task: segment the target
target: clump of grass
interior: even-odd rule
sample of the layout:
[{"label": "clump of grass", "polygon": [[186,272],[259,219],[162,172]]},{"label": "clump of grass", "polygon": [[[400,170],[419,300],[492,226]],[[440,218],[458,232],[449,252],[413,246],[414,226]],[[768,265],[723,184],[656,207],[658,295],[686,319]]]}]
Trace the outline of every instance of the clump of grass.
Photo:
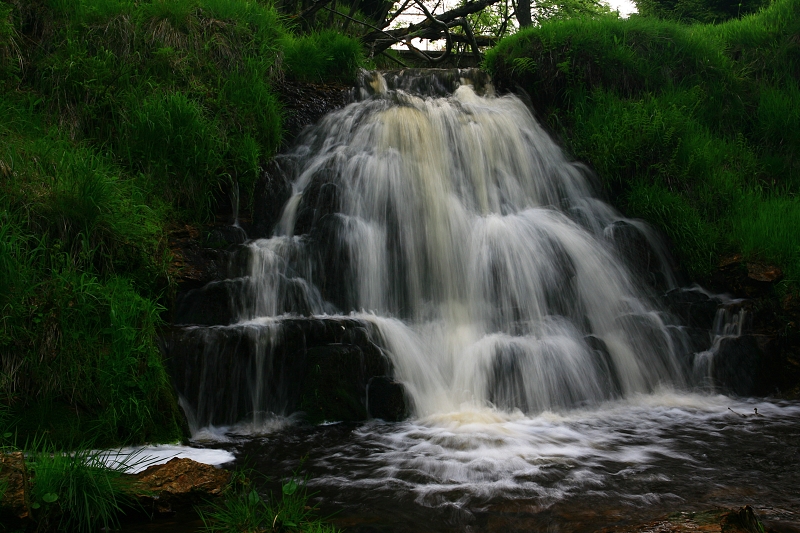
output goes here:
[{"label": "clump of grass", "polygon": [[486,54],[486,65],[500,86],[523,86],[532,96],[539,115],[547,118],[575,156],[588,162],[602,178],[607,195],[628,215],[643,217],[663,230],[672,240],[680,262],[689,276],[701,281],[717,266],[720,254],[742,253],[746,258],[774,263],[788,272],[796,272],[800,266],[793,242],[800,242],[800,231],[790,216],[800,190],[800,167],[798,163],[800,91],[796,76],[800,55],[795,36],[800,29],[797,0],[778,0],[759,13],[716,25],[688,25],[640,16],[624,20],[612,17],[549,22],[507,38]]},{"label": "clump of grass", "polygon": [[284,53],[284,65],[287,75],[301,81],[317,82],[330,78],[344,80],[353,79],[358,69],[363,63],[360,46],[357,41],[343,35],[334,30],[324,30],[320,32],[298,37],[289,35],[282,42]]},{"label": "clump of grass", "polygon": [[307,479],[298,479],[296,474],[282,483],[280,496],[271,495],[265,499],[251,480],[256,474],[251,471],[237,471],[233,476],[223,501],[212,505],[207,509],[197,509],[204,524],[204,531],[211,533],[230,533],[268,531],[297,531],[327,533],[335,533],[339,530],[316,516],[317,510],[309,501],[313,494],[308,492]]},{"label": "clump of grass", "polygon": [[32,453],[27,460],[27,466],[32,475],[30,497],[32,512],[38,531],[73,531],[79,533],[93,533],[99,529],[110,530],[119,528],[119,518],[126,510],[135,506],[131,481],[123,476],[129,465],[124,463],[111,467],[106,465],[102,454],[83,446],[78,451],[62,452],[46,447]]}]

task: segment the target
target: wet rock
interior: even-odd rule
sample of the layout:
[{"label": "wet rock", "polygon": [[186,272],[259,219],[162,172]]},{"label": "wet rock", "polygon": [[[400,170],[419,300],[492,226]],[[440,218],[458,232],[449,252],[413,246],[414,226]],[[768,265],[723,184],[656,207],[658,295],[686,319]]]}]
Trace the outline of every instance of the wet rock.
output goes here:
[{"label": "wet rock", "polygon": [[321,84],[292,82],[289,79],[275,85],[285,114],[283,119],[284,137],[284,145],[289,145],[304,128],[317,122],[324,116],[333,111],[341,108],[353,101],[355,90],[351,85],[341,84]]},{"label": "wet rock", "polygon": [[593,335],[588,335],[583,338],[595,355],[595,362],[601,375],[605,381],[603,389],[608,392],[609,397],[619,397],[623,394],[617,370],[606,344],[601,338]]},{"label": "wet rock", "polygon": [[135,496],[144,508],[159,513],[169,513],[181,508],[187,508],[206,501],[211,497],[220,496],[230,481],[230,472],[185,458],[175,458],[164,464],[151,466],[135,476]]},{"label": "wet rock", "polygon": [[303,235],[320,228],[320,221],[334,215],[339,209],[339,189],[335,181],[337,177],[334,169],[324,168],[319,170],[303,193],[298,210],[294,231],[295,235]]},{"label": "wet rock", "polygon": [[385,371],[385,364],[381,361],[369,356],[357,345],[331,344],[311,348],[305,351],[306,370],[302,384],[299,410],[305,412],[308,420],[315,423],[326,421],[360,421],[369,417],[367,410],[367,385],[376,375]]},{"label": "wet rock", "polygon": [[641,229],[627,221],[616,221],[607,228],[604,233],[605,238],[611,242],[630,270],[648,285],[659,290],[666,290],[667,284],[666,279],[661,271],[661,260],[648,239]]},{"label": "wet rock", "polygon": [[244,294],[244,279],[229,280],[212,282],[202,287],[177,295],[175,307],[174,323],[178,325],[227,325],[236,321],[239,313],[239,307],[236,303],[235,295]]},{"label": "wet rock", "polygon": [[387,376],[375,376],[369,380],[367,388],[367,401],[368,413],[371,418],[377,418],[392,422],[402,420],[407,418],[409,410],[407,405],[405,388],[402,383],[398,382]]},{"label": "wet rock", "polygon": [[292,187],[288,177],[291,173],[287,165],[291,165],[291,161],[273,159],[267,166],[257,181],[254,190],[253,201],[252,226],[249,230],[253,237],[270,237],[280,219],[283,207],[292,195]]},{"label": "wet rock", "polygon": [[175,327],[165,333],[162,346],[177,391],[185,401],[190,420],[201,427],[211,424],[228,425],[244,420],[257,418],[262,412],[288,415],[302,410],[312,422],[368,419],[366,391],[370,378],[392,374],[388,360],[373,342],[376,336],[369,323],[353,318],[303,318],[297,317],[257,324],[238,325],[226,327]]},{"label": "wet rock", "polygon": [[10,453],[0,454],[0,496],[0,524],[7,525],[11,527],[21,527],[30,517],[26,466],[22,452],[14,452]]},{"label": "wet rock", "polygon": [[[388,70],[381,73],[386,83],[388,89],[393,90],[399,89],[409,93],[433,97],[445,97],[453,94],[457,88],[465,82],[473,87],[477,95],[485,95],[493,93],[491,78],[485,71],[475,68],[409,68],[400,70]],[[364,73],[371,76],[372,72]]]},{"label": "wet rock", "polygon": [[744,335],[739,337],[729,337],[721,339],[713,360],[711,373],[716,386],[727,392],[742,396],[754,394],[762,364],[762,353],[756,338],[751,335]]},{"label": "wet rock", "polygon": [[699,328],[707,330],[712,329],[717,311],[722,302],[716,298],[712,298],[702,291],[697,289],[678,288],[667,292],[664,298],[665,303],[670,311],[680,319],[682,325],[693,328]]},{"label": "wet rock", "polygon": [[488,384],[488,398],[491,403],[502,409],[519,409],[527,413],[534,407],[529,402],[524,378],[525,366],[525,354],[521,351],[512,346],[505,349],[498,349],[492,361]]}]

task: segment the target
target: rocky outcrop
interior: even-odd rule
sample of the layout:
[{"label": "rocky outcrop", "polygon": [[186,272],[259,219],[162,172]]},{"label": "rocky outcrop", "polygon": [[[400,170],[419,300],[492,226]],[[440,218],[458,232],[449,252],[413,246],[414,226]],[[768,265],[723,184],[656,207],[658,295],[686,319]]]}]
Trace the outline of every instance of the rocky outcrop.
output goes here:
[{"label": "rocky outcrop", "polygon": [[135,498],[146,511],[158,514],[171,513],[181,509],[187,509],[221,495],[230,482],[231,476],[230,472],[185,458],[175,458],[164,464],[151,466],[142,472],[134,475]]},{"label": "rocky outcrop", "polygon": [[[391,375],[389,361],[377,344],[378,334],[369,322],[349,317],[286,317],[282,319],[220,327],[176,327],[165,334],[163,347],[177,391],[191,410],[190,416],[198,426],[231,424],[270,413],[286,415],[300,411],[312,422],[365,420],[370,417],[396,419],[406,412],[404,393],[396,386],[375,379]],[[372,389],[370,400],[367,396],[368,386]]]}]

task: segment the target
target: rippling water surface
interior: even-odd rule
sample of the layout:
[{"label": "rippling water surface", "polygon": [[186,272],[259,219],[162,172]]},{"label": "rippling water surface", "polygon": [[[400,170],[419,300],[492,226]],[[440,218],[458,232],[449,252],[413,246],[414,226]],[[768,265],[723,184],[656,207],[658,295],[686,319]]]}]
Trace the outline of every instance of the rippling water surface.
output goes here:
[{"label": "rippling water surface", "polygon": [[605,527],[634,524],[672,512],[752,505],[767,524],[781,531],[800,531],[800,403],[733,400],[727,397],[661,392],[587,409],[545,413],[532,417],[489,410],[463,411],[393,424],[375,421],[359,425],[338,423],[312,427],[277,419],[262,427],[219,428],[202,433],[197,442],[234,451],[239,465],[249,465],[270,476],[290,476],[305,456],[304,468],[325,512],[336,512],[335,522],[354,531],[593,531]]}]

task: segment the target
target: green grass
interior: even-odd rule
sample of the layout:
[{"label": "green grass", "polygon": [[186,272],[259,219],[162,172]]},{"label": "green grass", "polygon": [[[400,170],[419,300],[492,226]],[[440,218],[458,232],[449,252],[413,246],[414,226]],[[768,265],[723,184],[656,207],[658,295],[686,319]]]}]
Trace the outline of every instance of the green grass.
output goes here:
[{"label": "green grass", "polygon": [[123,463],[112,468],[105,465],[102,454],[84,447],[72,452],[62,452],[45,446],[29,455],[26,461],[31,477],[30,499],[33,518],[37,531],[67,531],[79,533],[93,533],[101,529],[106,530],[119,529],[119,517],[128,509],[135,507],[133,482],[122,475],[132,465]]},{"label": "green grass", "polygon": [[562,138],[573,155],[589,163],[601,177],[606,193],[627,215],[645,218],[669,236],[679,261],[689,276],[702,281],[717,265],[721,255],[743,253],[746,259],[772,263],[784,269],[787,287],[800,288],[800,229],[795,220],[800,189],[800,79],[799,0],[776,0],[764,11],[718,25],[686,25],[647,17],[578,19],[547,23],[505,39],[486,54],[486,65],[500,86],[520,86],[530,93],[537,111]]},{"label": "green grass", "polygon": [[264,499],[252,479],[256,474],[252,472],[239,471],[234,473],[230,484],[222,501],[198,510],[204,525],[203,531],[210,533],[232,533],[266,531],[294,531],[312,533],[337,533],[339,530],[317,517],[317,510],[309,501],[313,494],[308,492],[307,479],[298,479],[294,476],[282,483],[280,496],[276,497],[272,494]]},{"label": "green grass", "polygon": [[[351,78],[363,59],[357,41],[329,33],[295,36],[269,1],[253,0],[0,0],[0,310],[0,404],[9,414],[8,423],[21,441],[43,435],[60,447],[93,436],[98,445],[181,439],[181,418],[158,347],[158,333],[173,284],[166,231],[168,225],[199,224],[213,220],[218,201],[236,184],[246,202],[263,165],[281,145],[283,112],[272,86],[285,76],[316,81]],[[287,59],[300,46],[308,58]]]},{"label": "green grass", "polygon": [[284,52],[284,64],[287,75],[300,81],[318,82],[324,79],[354,79],[357,69],[362,66],[362,61],[358,43],[334,30],[324,30],[320,32],[298,37],[289,35],[282,41]]}]

